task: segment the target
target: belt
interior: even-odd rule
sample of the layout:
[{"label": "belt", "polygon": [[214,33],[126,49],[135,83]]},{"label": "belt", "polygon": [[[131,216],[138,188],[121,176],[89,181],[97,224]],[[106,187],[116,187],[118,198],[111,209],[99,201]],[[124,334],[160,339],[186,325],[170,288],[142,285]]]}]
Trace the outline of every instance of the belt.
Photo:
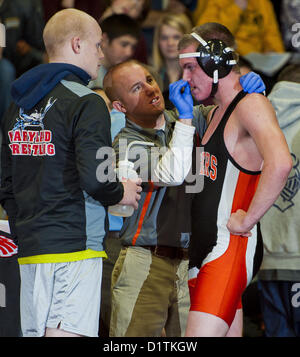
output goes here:
[{"label": "belt", "polygon": [[119,233],[121,232],[119,231],[109,231],[108,234],[108,238],[110,238],[119,239],[120,237]]},{"label": "belt", "polygon": [[150,250],[153,254],[154,255],[158,257],[166,257],[172,259],[188,260],[188,250],[187,248],[175,247],[165,246],[160,245],[156,246],[140,246],[143,248]]}]

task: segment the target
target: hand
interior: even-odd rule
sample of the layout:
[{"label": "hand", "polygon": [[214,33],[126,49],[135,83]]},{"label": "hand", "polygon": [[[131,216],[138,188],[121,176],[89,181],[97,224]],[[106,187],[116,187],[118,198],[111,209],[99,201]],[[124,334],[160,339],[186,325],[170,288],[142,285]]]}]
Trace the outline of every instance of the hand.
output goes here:
[{"label": "hand", "polygon": [[178,110],[180,119],[192,119],[193,117],[193,100],[189,84],[185,81],[183,80],[179,80],[169,85],[169,98]]},{"label": "hand", "polygon": [[250,72],[245,75],[241,77],[240,78],[240,83],[242,86],[244,91],[250,93],[255,93],[253,92],[260,93],[264,91],[265,91],[266,87],[261,77],[257,73],[253,72]]},{"label": "hand", "polygon": [[245,220],[246,212],[240,209],[239,209],[234,213],[232,213],[227,223],[227,228],[230,232],[230,233],[234,235],[241,236],[249,237],[253,234],[250,231],[252,227],[246,227],[245,224]]},{"label": "hand", "polygon": [[134,207],[134,209],[138,209],[138,201],[139,201],[141,197],[139,193],[143,190],[142,189],[141,185],[142,181],[139,177],[136,181],[129,180],[122,182],[122,183],[124,187],[124,193],[123,198],[119,203],[119,204],[126,205],[130,205]]}]

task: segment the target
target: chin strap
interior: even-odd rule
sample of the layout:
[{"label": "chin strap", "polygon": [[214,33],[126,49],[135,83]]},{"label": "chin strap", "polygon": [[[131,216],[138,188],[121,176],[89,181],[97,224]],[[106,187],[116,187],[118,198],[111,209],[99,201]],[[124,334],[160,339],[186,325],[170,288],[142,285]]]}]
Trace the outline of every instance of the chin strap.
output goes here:
[{"label": "chin strap", "polygon": [[212,87],[211,92],[208,98],[214,98],[216,93],[218,89],[218,83],[212,83]]},{"label": "chin strap", "polygon": [[208,98],[214,98],[215,95],[218,89],[218,80],[219,82],[218,74],[218,70],[216,69],[213,74],[213,80],[212,85],[211,92]]}]

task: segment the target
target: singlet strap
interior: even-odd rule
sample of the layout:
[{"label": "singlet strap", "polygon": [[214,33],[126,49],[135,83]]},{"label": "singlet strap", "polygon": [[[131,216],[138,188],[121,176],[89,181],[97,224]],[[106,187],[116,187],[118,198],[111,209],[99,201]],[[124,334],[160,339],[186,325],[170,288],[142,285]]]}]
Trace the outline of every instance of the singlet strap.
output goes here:
[{"label": "singlet strap", "polygon": [[[209,145],[211,141],[214,137],[218,136],[220,132],[223,132],[228,119],[232,113],[238,103],[247,93],[242,90],[234,97],[234,98],[230,104],[229,104],[224,113],[217,127],[208,140],[204,145],[205,146]],[[216,106],[213,110],[210,120],[208,125],[210,125],[215,114],[217,112],[218,106]]]},{"label": "singlet strap", "polygon": [[227,108],[224,114],[220,124],[221,124],[220,127],[224,128],[230,116],[237,105],[240,101],[242,99],[247,95],[247,92],[244,92],[242,89],[234,98]]}]

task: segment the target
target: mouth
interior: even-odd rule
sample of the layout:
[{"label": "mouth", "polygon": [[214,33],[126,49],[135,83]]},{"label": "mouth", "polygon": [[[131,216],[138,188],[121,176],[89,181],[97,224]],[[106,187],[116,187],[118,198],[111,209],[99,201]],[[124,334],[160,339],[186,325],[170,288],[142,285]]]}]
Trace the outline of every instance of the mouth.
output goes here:
[{"label": "mouth", "polygon": [[155,97],[151,100],[150,104],[154,104],[155,105],[160,103],[160,98],[161,97],[157,96]]}]

